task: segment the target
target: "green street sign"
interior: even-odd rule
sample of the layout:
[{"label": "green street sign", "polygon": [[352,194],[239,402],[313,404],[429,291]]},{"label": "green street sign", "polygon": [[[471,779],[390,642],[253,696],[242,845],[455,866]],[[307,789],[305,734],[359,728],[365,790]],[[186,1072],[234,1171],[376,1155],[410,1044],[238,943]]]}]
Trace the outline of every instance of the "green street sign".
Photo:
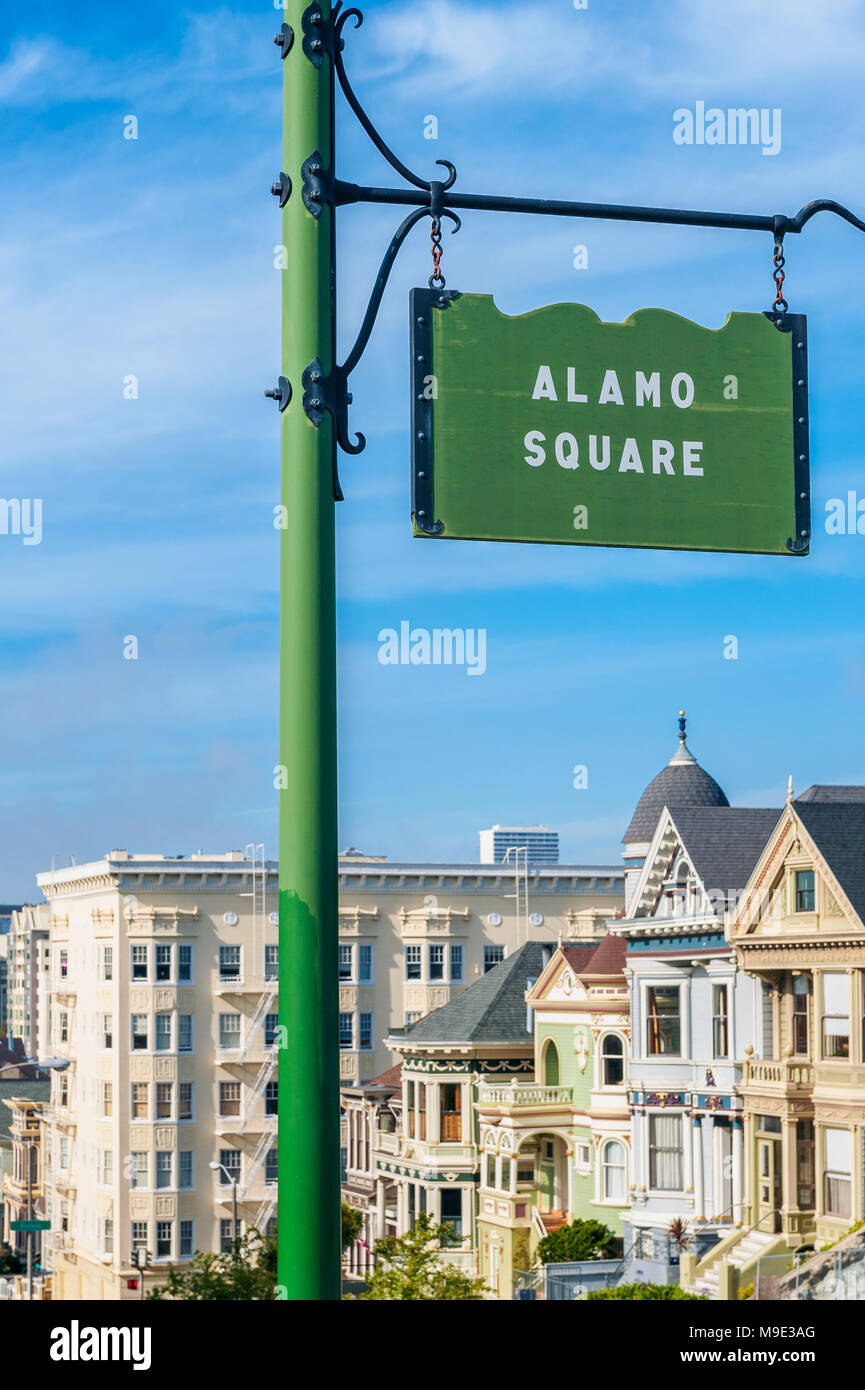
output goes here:
[{"label": "green street sign", "polygon": [[563,303],[511,318],[499,312],[491,296],[437,290],[412,290],[412,505],[414,536],[792,555],[808,554],[810,523],[806,319],[803,315],[731,312],[722,328],[713,331],[661,309],[640,309],[622,323],[605,323],[588,307]]},{"label": "green street sign", "polygon": [[26,1232],[33,1232],[45,1230],[49,1230],[51,1226],[50,1220],[28,1219],[10,1221],[9,1226],[11,1231]]}]

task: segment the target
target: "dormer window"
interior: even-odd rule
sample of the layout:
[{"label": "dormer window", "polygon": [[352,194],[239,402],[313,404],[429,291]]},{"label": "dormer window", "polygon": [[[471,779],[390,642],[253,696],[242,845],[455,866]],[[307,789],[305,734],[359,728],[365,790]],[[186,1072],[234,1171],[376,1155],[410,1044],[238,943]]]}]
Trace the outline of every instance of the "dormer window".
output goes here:
[{"label": "dormer window", "polygon": [[795,874],[795,912],[800,913],[812,913],[815,909],[815,875],[813,870],[798,870]]}]

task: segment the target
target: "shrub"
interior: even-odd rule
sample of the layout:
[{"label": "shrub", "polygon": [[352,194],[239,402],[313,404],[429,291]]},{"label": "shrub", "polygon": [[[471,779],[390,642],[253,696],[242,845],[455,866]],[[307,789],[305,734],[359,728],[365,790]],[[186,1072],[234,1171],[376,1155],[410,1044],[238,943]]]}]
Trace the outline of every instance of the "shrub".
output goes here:
[{"label": "shrub", "polygon": [[537,1256],[543,1264],[610,1258],[615,1254],[616,1236],[602,1223],[594,1219],[586,1220],[576,1219],[570,1224],[550,1233],[538,1243]]},{"label": "shrub", "polygon": [[677,1285],[659,1285],[643,1284],[620,1285],[609,1289],[597,1290],[588,1293],[587,1300],[625,1300],[634,1301],[657,1300],[680,1301],[678,1300],[706,1301],[705,1296],[687,1293]]}]

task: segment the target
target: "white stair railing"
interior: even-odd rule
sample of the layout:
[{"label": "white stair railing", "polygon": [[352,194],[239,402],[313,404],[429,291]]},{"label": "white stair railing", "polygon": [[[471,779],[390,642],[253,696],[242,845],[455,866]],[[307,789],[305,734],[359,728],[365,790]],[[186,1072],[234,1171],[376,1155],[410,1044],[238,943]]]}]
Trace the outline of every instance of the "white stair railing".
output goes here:
[{"label": "white stair railing", "polygon": [[255,1009],[244,1030],[243,1057],[253,1045],[257,1033],[277,996],[277,990],[269,985],[263,992]]},{"label": "white stair railing", "polygon": [[264,1131],[247,1165],[245,1180],[238,1193],[239,1200],[245,1200],[248,1191],[253,1182],[257,1172],[267,1153],[272,1146],[273,1136],[269,1131]]},{"label": "white stair railing", "polygon": [[253,1112],[263,1091],[270,1080],[277,1066],[277,1051],[275,1047],[268,1055],[262,1064],[251,1087],[247,1091],[247,1098],[243,1108],[241,1129],[245,1130]]},{"label": "white stair railing", "polygon": [[276,1189],[272,1195],[265,1198],[261,1204],[252,1223],[255,1228],[260,1234],[265,1235],[268,1223],[272,1216],[277,1204],[277,1200]]}]

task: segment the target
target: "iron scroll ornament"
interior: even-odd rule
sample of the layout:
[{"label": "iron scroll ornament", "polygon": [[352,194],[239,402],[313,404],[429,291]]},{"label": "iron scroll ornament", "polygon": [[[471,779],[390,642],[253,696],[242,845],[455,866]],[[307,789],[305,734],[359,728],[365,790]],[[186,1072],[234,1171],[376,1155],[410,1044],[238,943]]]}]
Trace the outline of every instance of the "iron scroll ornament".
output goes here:
[{"label": "iron scroll ornament", "polygon": [[[348,427],[348,407],[353,401],[347,386],[349,374],[358,364],[370,338],[394,262],[410,231],[424,218],[452,220],[454,233],[460,228],[459,211],[497,211],[580,218],[761,231],[772,235],[776,247],[787,234],[799,234],[818,212],[832,212],[863,232],[865,223],[846,207],[833,199],[813,199],[792,216],[661,208],[536,198],[464,193],[454,190],[458,172],[450,160],[435,161],[448,172],[445,181],[425,180],[407,167],[389,147],[362,106],[348,79],[343,59],[345,26],[351,18],[357,30],[363,23],[362,11],[354,7],[343,9],[343,0],[337,0],[327,17],[313,0],[302,16],[302,50],[307,59],[319,67],[328,55],[346,101],[376,149],[408,186],[395,188],[352,184],[337,177],[334,168],[325,168],[319,151],[312,151],[303,165],[301,196],[309,212],[318,217],[324,204],[333,209],[357,203],[412,207],[395,233],[383,257],[356,341],[344,364],[322,378],[314,395],[304,389],[304,408],[311,421],[328,410],[333,417],[338,445],[345,453],[358,454],[365,448],[366,440],[360,432],[353,441]],[[293,194],[288,174],[282,172],[271,188],[283,207]],[[274,40],[284,59],[295,43],[292,27],[285,23]],[[789,538],[790,550],[808,548],[797,519],[798,536]],[[313,361],[304,371],[304,384],[319,369],[320,364]],[[336,474],[333,487],[337,500],[343,500]],[[773,310],[769,314],[783,332],[779,318],[784,316]],[[285,388],[276,397],[284,410]]]}]

